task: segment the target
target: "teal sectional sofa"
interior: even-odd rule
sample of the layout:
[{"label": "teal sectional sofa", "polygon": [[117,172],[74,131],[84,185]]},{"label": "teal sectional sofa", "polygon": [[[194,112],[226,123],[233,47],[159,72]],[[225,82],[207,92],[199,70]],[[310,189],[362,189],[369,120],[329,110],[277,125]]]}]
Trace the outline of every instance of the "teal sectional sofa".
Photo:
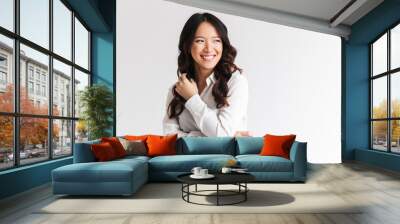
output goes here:
[{"label": "teal sectional sofa", "polygon": [[96,162],[89,145],[100,142],[94,141],[75,144],[74,163],[52,170],[52,185],[54,194],[83,195],[132,195],[142,186],[149,181],[155,182],[168,181],[176,181],[176,177],[181,174],[190,172],[193,167],[199,166],[208,169],[212,172],[219,172],[228,160],[235,159],[242,168],[247,168],[250,173],[254,175],[259,182],[305,182],[307,166],[307,143],[293,142],[290,153],[290,159],[273,156],[258,156],[263,145],[263,137],[184,137],[177,140],[177,155],[152,157],[140,156],[128,156],[121,159],[105,162]]}]

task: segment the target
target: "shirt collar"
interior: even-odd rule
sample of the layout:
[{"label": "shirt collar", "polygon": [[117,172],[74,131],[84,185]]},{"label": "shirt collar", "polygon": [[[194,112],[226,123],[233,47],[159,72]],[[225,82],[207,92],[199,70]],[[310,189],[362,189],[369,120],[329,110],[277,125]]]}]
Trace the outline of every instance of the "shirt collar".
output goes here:
[{"label": "shirt collar", "polygon": [[210,84],[215,82],[216,80],[214,73],[212,73],[206,80],[207,87],[209,84],[210,86]]}]

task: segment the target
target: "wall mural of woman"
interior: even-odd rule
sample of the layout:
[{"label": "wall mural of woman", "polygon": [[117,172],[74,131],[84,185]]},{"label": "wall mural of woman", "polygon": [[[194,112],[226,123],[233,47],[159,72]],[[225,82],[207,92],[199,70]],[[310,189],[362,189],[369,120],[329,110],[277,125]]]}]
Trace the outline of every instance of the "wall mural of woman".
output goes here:
[{"label": "wall mural of woman", "polygon": [[179,137],[188,136],[243,136],[248,135],[247,122],[248,81],[241,73],[242,71],[234,62],[237,52],[230,42],[227,27],[215,16],[209,13],[196,13],[191,16],[184,26],[180,36],[179,45],[178,68],[178,80],[169,90],[167,100],[167,110],[163,122],[163,126],[164,134],[178,134]]}]

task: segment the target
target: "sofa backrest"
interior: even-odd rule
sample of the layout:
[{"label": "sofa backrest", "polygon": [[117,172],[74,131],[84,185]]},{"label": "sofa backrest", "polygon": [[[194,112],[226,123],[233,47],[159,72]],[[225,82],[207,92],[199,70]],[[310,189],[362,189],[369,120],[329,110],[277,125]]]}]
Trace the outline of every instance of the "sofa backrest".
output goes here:
[{"label": "sofa backrest", "polygon": [[177,154],[187,154],[191,155],[200,154],[220,154],[235,155],[235,150],[236,146],[235,142],[235,138],[231,137],[182,137],[181,142],[177,144]]},{"label": "sofa backrest", "polygon": [[263,146],[263,137],[236,137],[236,155],[251,154],[259,154]]},{"label": "sofa backrest", "polygon": [[88,141],[79,143],[75,143],[74,147],[73,158],[73,163],[77,163],[94,162],[96,161],[94,155],[91,150],[91,145],[100,143],[100,140],[94,140],[92,141]]},{"label": "sofa backrest", "polygon": [[[184,137],[178,139],[176,147],[177,147],[177,154],[179,155],[186,154],[190,155],[203,154],[221,154],[232,155],[255,154],[259,154],[263,145],[263,137],[235,137],[237,138],[229,137]],[[74,163],[89,162],[94,162],[95,158],[91,150],[90,145],[99,143],[99,140],[94,140],[81,143],[76,143],[74,150]],[[297,141],[291,146],[293,147],[297,146]]]}]

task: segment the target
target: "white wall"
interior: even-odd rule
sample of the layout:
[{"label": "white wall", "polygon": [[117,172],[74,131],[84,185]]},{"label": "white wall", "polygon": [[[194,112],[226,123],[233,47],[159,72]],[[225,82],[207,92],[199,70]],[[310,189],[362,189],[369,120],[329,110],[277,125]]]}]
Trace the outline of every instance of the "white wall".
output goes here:
[{"label": "white wall", "polygon": [[[236,64],[244,70],[249,82],[248,128],[256,136],[262,136],[267,133],[274,134],[297,134],[297,141],[308,141],[308,161],[314,163],[336,163],[341,161],[340,133],[341,117],[341,41],[338,37],[259,21],[236,16],[209,11],[221,19],[228,28],[231,42],[238,50]],[[164,115],[167,90],[176,80],[176,76],[179,34],[185,22],[192,14],[203,10],[160,0],[137,1],[117,0],[117,78],[116,82],[117,92],[117,135],[154,133],[162,135],[162,119]]]}]

